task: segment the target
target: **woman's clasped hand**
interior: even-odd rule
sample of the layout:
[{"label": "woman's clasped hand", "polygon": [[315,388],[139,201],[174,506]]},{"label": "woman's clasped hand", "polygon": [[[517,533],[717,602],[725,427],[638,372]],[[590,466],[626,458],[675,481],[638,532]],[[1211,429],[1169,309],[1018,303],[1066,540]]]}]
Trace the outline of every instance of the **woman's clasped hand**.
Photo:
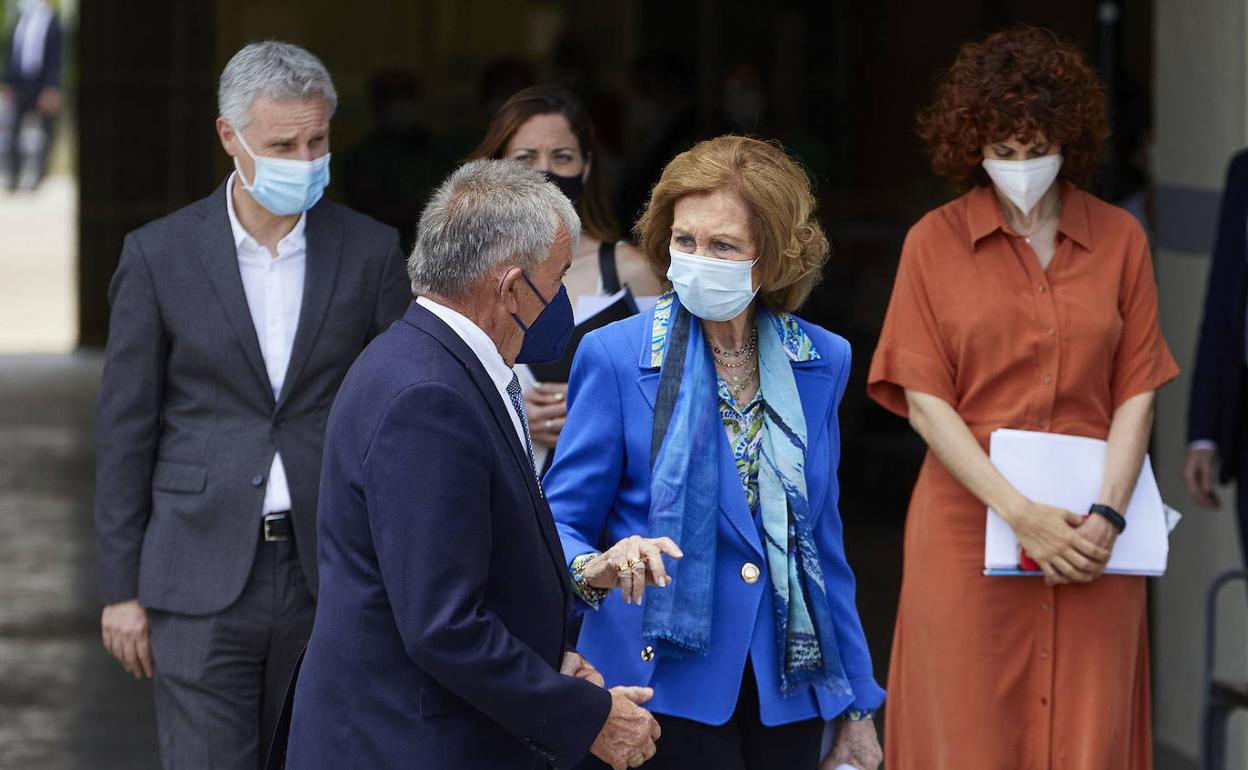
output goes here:
[{"label": "woman's clasped hand", "polygon": [[1006,517],[1026,554],[1040,566],[1049,585],[1089,582],[1102,575],[1110,557],[1113,541],[1118,533],[1100,516],[1087,517],[1053,506],[1028,501]]}]

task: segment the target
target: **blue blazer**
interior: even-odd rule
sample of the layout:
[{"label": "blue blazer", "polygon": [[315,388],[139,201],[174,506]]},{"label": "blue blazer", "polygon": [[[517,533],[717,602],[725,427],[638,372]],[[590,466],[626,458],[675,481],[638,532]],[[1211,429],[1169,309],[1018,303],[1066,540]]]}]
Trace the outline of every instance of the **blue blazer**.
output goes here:
[{"label": "blue blazer", "polygon": [[437,769],[570,767],[584,756],[607,718],[612,700],[605,690],[558,672],[573,616],[567,569],[551,516],[501,397],[471,349],[437,317],[413,301],[404,317],[368,345],[347,375],[332,408],[326,438],[318,523],[320,590],[314,627],[296,684],[286,766],[293,769],[404,768]]},{"label": "blue blazer", "polygon": [[[854,695],[835,695],[825,688],[809,687],[787,698],[780,695],[770,582],[759,531],[746,502],[726,435],[720,433],[719,468],[721,510],[713,595],[711,648],[707,656],[678,660],[645,655],[641,607],[624,603],[617,590],[585,617],[578,650],[602,672],[608,685],[652,685],[656,695],[646,706],[656,712],[714,725],[725,723],[734,711],[747,656],[752,662],[758,682],[762,723],[776,725],[817,717],[829,720],[849,708],[874,709],[882,704],[884,693],[873,678],[872,664],[855,604],[855,580],[844,554],[836,472],[841,447],[837,410],[850,370],[850,349],[846,340],[810,323],[798,322],[820,357],[792,364],[808,427],[807,488],[830,602],[844,666]],[[588,334],[576,353],[569,384],[569,414],[545,487],[568,561],[583,553],[601,550],[633,534],[648,535],[651,434],[659,373],[651,358],[654,309]],[[762,576],[753,585],[743,581],[742,570],[747,563],[758,567]]]},{"label": "blue blazer", "polygon": [[1228,170],[1205,302],[1189,404],[1189,440],[1212,440],[1218,443],[1222,481],[1228,481],[1242,470],[1245,450],[1243,402],[1244,390],[1246,305],[1248,301],[1248,151],[1242,151],[1232,159]]}]

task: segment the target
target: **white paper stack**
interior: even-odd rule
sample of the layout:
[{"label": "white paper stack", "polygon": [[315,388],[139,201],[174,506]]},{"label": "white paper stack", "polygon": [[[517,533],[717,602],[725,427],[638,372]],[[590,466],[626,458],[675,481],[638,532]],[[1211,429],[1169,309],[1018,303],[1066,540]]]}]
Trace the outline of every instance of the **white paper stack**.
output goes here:
[{"label": "white paper stack", "polygon": [[[990,441],[990,459],[1007,480],[1023,495],[1033,501],[1059,507],[1082,514],[1096,501],[1100,493],[1106,457],[1106,442],[1091,438],[1000,428],[992,433]],[[1168,531],[1167,514],[1149,460],[1146,456],[1132,499],[1124,515],[1128,526],[1116,541],[1106,571],[1113,574],[1159,576],[1165,573],[1168,551]],[[1037,575],[1041,573],[1019,571],[1018,543],[1014,532],[997,513],[988,509],[985,544],[985,575]]]}]

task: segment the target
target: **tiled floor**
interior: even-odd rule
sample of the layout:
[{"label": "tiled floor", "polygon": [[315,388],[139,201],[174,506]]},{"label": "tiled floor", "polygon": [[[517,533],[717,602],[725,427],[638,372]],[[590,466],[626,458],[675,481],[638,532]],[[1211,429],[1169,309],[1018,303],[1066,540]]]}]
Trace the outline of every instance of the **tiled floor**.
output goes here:
[{"label": "tiled floor", "polygon": [[93,481],[92,416],[101,360],[96,354],[44,356],[0,356],[0,767],[24,770],[145,770],[158,767],[150,684],[133,681],[110,659],[99,642],[91,511]]}]

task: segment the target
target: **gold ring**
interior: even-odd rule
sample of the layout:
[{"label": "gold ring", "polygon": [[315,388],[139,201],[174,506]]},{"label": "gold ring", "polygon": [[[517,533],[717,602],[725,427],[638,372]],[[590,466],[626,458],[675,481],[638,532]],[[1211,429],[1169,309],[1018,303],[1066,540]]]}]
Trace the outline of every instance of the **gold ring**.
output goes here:
[{"label": "gold ring", "polygon": [[632,568],[631,564],[621,564],[616,567],[618,573],[625,574],[631,572]]},{"label": "gold ring", "polygon": [[643,567],[645,563],[644,559],[637,559],[629,560],[628,565],[630,569],[634,569],[639,565],[643,565]]}]

